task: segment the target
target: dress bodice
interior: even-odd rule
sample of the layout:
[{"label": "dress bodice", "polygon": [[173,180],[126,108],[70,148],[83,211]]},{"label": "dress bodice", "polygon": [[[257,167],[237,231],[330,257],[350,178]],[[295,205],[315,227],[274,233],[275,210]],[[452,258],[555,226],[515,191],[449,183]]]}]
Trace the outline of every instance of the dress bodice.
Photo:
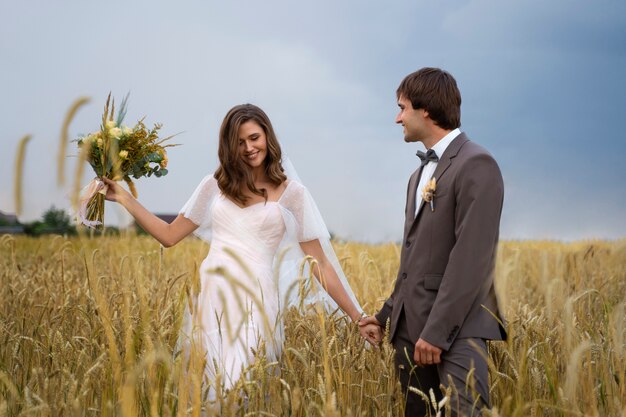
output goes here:
[{"label": "dress bodice", "polygon": [[223,250],[228,248],[244,261],[251,260],[257,264],[262,263],[271,267],[274,256],[285,232],[285,226],[279,203],[271,201],[258,203],[244,208],[240,207],[220,193],[213,208],[213,235],[211,245],[211,250]]},{"label": "dress bodice", "polygon": [[[308,280],[306,285],[311,286],[302,299],[302,291],[293,291],[300,283],[302,262],[305,257],[301,247],[302,242],[319,241],[325,256],[330,262],[350,296],[354,304],[359,305],[350,288],[329,240],[330,236],[312,196],[302,184],[288,175],[288,183],[277,201],[262,202],[243,208],[222,194],[214,175],[207,175],[196,188],[179,213],[199,227],[193,233],[210,243],[210,250],[200,269],[206,273],[227,271],[230,277],[239,279],[252,278],[260,283],[270,283],[266,287],[272,291],[277,285],[283,305],[304,305],[321,302],[331,311],[338,307],[315,280]],[[211,288],[209,283],[205,282],[204,288]],[[252,286],[248,286],[248,291],[254,291]]]}]

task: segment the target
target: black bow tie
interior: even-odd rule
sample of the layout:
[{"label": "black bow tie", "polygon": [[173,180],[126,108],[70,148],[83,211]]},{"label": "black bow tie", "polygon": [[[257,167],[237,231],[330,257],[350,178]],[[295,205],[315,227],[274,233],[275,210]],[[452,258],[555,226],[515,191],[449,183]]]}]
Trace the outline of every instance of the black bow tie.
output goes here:
[{"label": "black bow tie", "polygon": [[421,162],[420,168],[421,167],[422,167],[428,163],[429,162],[438,162],[439,158],[434,150],[430,149],[425,153],[421,151],[417,151],[416,155],[420,158]]}]

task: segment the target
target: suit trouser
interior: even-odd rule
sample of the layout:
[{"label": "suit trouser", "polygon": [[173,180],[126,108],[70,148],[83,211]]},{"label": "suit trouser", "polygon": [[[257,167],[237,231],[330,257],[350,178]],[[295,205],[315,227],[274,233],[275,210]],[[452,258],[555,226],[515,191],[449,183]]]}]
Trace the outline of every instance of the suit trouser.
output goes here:
[{"label": "suit trouser", "polygon": [[[413,360],[415,344],[410,338],[404,310],[402,310],[392,342],[396,350],[396,363],[403,392],[406,397],[405,417],[436,415],[435,409],[427,404],[425,400],[418,394],[408,389],[409,385],[416,388],[430,398],[429,392],[432,387],[438,403],[443,397],[440,387],[440,383],[448,387],[450,378],[453,385],[450,403],[453,415],[464,416],[481,416],[480,408],[489,407],[487,351],[485,339],[476,338],[457,338],[448,351],[442,352],[440,364],[416,367]],[[474,374],[470,383],[466,384],[468,373],[473,369]]]}]

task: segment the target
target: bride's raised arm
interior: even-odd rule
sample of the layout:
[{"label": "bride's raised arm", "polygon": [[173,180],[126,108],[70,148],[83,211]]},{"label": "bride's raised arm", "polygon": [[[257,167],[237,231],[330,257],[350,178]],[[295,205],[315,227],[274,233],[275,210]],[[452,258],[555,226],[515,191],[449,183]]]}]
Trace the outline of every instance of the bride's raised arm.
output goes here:
[{"label": "bride's raised arm", "polygon": [[169,224],[156,216],[150,212],[142,205],[127,191],[119,184],[107,178],[102,179],[108,185],[108,189],[105,198],[110,201],[118,202],[132,215],[137,222],[145,231],[151,235],[165,247],[171,247],[198,228],[198,226],[180,213],[173,222]]}]

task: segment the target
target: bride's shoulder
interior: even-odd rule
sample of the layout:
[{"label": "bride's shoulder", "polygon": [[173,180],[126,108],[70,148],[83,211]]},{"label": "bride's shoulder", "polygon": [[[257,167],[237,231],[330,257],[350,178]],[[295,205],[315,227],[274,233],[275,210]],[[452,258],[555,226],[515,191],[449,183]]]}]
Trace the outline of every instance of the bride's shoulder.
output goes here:
[{"label": "bride's shoulder", "polygon": [[303,184],[296,180],[288,179],[286,183],[286,187],[279,201],[285,207],[293,209],[298,207],[302,205],[306,199],[307,192],[306,188]]},{"label": "bride's shoulder", "polygon": [[284,194],[289,195],[294,195],[301,194],[306,188],[303,184],[298,181],[297,180],[288,178],[285,183],[285,185]]},{"label": "bride's shoulder", "polygon": [[212,172],[203,177],[202,181],[200,182],[203,184],[216,184],[217,186],[217,180]]},{"label": "bride's shoulder", "polygon": [[211,193],[218,189],[218,184],[216,179],[212,173],[203,177],[197,187],[197,190],[201,190],[204,192],[209,192]]}]

